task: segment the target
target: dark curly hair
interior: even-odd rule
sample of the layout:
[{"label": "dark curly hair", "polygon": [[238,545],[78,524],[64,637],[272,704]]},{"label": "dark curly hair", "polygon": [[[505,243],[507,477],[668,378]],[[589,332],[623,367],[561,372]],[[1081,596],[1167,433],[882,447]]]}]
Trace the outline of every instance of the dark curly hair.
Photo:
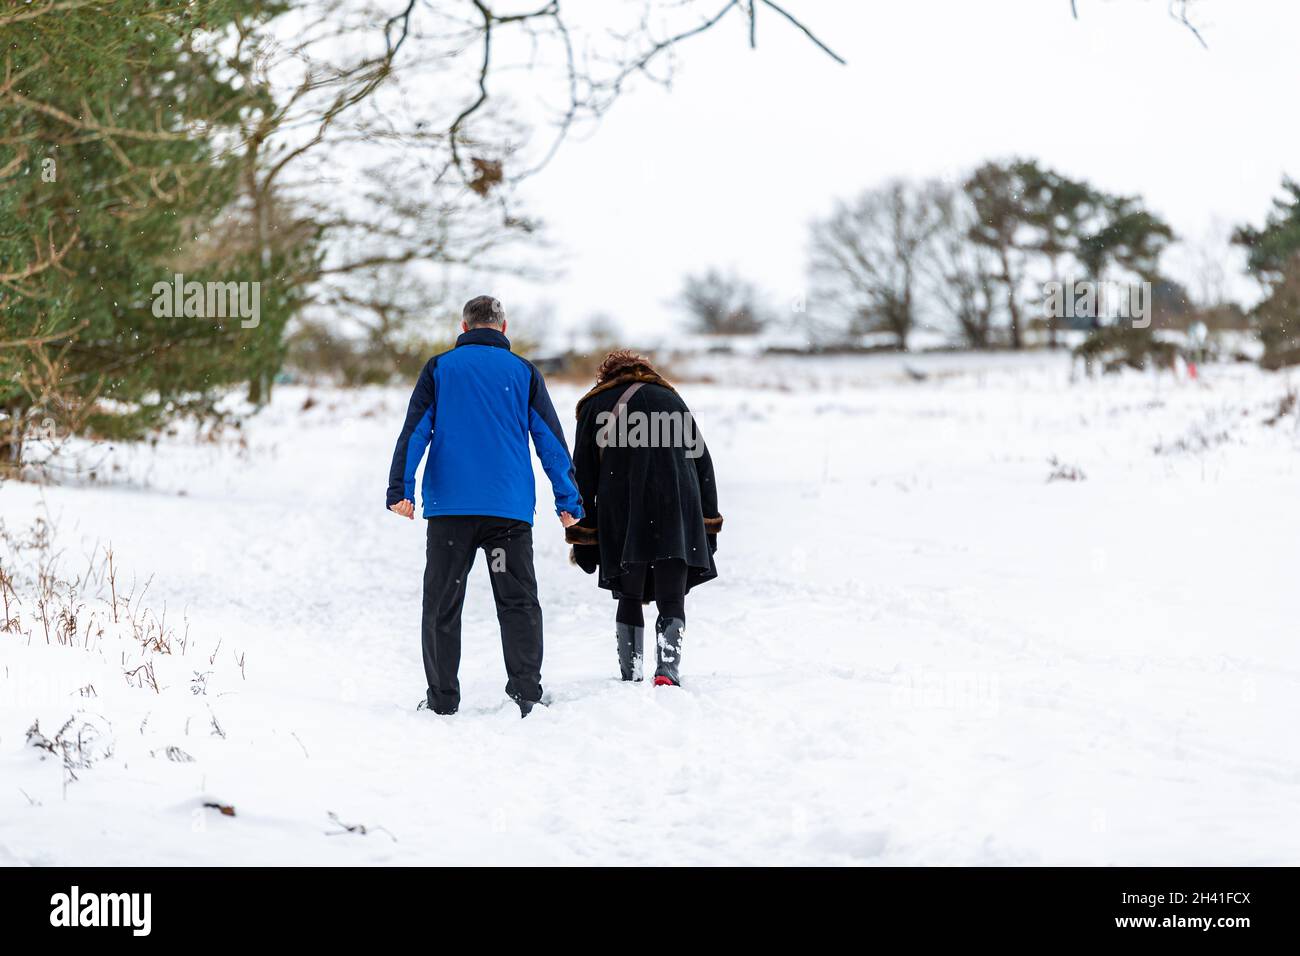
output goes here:
[{"label": "dark curly hair", "polygon": [[655,375],[659,374],[647,357],[627,349],[618,349],[608,353],[598,368],[596,375],[596,384],[598,385],[627,372],[639,370]]}]

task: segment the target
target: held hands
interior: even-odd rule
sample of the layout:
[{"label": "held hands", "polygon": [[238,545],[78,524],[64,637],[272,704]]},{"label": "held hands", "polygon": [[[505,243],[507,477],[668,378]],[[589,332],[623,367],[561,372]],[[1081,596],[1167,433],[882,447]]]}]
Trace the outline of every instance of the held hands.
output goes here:
[{"label": "held hands", "polygon": [[559,513],[559,519],[563,527],[567,529],[577,524],[579,519],[576,518],[566,511]]}]

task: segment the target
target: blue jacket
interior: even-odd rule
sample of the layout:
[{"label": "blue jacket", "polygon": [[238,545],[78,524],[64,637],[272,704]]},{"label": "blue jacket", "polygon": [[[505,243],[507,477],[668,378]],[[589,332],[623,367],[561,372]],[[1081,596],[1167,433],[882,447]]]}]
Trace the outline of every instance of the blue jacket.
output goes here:
[{"label": "blue jacket", "polygon": [[534,477],[528,447],[529,435],[554,490],[556,513],[584,514],[567,445],[542,375],[531,363],[511,352],[509,340],[498,329],[476,328],[460,335],[454,348],[429,360],[415,386],[391,464],[386,501],[388,507],[404,499],[414,501],[416,471],[427,445],[430,449],[422,481],[423,517],[443,515],[487,515],[532,522],[536,505]]}]

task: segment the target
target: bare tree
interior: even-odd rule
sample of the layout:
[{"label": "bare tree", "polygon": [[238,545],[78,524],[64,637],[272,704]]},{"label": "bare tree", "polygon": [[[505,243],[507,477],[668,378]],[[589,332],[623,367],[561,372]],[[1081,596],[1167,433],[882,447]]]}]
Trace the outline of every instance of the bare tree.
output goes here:
[{"label": "bare tree", "polygon": [[997,264],[997,279],[1001,284],[1009,319],[1009,335],[1011,348],[1022,349],[1024,328],[1020,298],[1026,270],[1024,253],[1027,225],[1023,200],[1025,185],[1019,173],[1020,162],[1014,161],[1009,163],[988,162],[976,169],[966,181],[963,188],[975,211],[969,234],[973,241],[991,251]]},{"label": "bare tree", "polygon": [[[242,198],[212,243],[257,242],[265,263],[281,263],[278,281],[297,290],[307,322],[341,324],[336,308],[344,304],[392,323],[432,312],[446,303],[433,299],[395,311],[384,287],[396,279],[409,292],[423,288],[435,295],[447,287],[400,276],[430,267],[473,274],[541,274],[520,255],[521,249],[542,243],[541,224],[522,209],[514,187],[546,163],[575,124],[599,118],[636,77],[667,81],[674,48],[729,17],[746,16],[754,45],[757,20],[767,14],[797,29],[838,60],[804,24],[781,6],[764,0],[733,0],[718,7],[699,0],[645,0],[636,18],[626,19],[626,6],[607,5],[572,15],[556,0],[520,12],[517,4],[465,0],[437,4],[407,0],[373,4],[348,0],[307,0],[299,16],[304,26],[285,43],[286,30],[240,32],[238,44],[257,50],[241,76],[246,88],[264,93],[244,115],[242,138]],[[512,118],[493,92],[498,78],[526,69],[532,87],[552,104],[548,143],[530,151],[528,128]],[[293,250],[309,237],[320,254],[294,255]],[[342,168],[365,172],[340,175],[339,156],[348,157]]]},{"label": "bare tree", "polygon": [[[1195,22],[1192,15],[1194,8],[1200,6],[1200,0],[1167,0],[1168,11],[1170,16],[1191,32],[1191,33],[1204,49],[1208,46],[1200,29]],[[1075,19],[1079,19],[1079,0],[1069,0],[1072,13]]]},{"label": "bare tree", "polygon": [[622,334],[619,323],[610,313],[601,311],[594,313],[588,317],[585,323],[585,331],[591,346],[597,350],[607,350],[615,347]]},{"label": "bare tree", "polygon": [[1232,245],[1232,227],[1217,217],[1213,217],[1208,227],[1195,237],[1182,236],[1171,250],[1190,280],[1194,303],[1201,309],[1214,309],[1229,304],[1232,300],[1229,283],[1229,264],[1233,264],[1236,271],[1246,271],[1234,261],[1242,258],[1241,250]]},{"label": "bare tree", "polygon": [[767,323],[757,287],[733,274],[724,274],[714,268],[700,276],[687,276],[677,302],[687,316],[694,331],[709,335],[743,335],[757,333]]},{"label": "bare tree", "polygon": [[991,346],[995,320],[1002,297],[999,293],[996,263],[988,248],[972,241],[971,236],[975,213],[965,193],[956,189],[935,185],[934,194],[941,218],[923,263],[927,301],[939,313],[948,315],[969,347],[980,349]]},{"label": "bare tree", "polygon": [[880,188],[867,191],[852,203],[840,203],[830,217],[813,225],[810,268],[815,310],[831,312],[843,320],[847,333],[886,332],[893,336],[898,349],[906,351],[910,334],[918,325],[919,285],[925,251],[944,221],[934,184],[917,185],[896,180]]}]

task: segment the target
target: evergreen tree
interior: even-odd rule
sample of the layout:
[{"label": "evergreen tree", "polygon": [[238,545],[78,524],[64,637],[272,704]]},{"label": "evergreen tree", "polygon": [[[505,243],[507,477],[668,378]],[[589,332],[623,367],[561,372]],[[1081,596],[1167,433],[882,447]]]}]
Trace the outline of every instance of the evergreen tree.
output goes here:
[{"label": "evergreen tree", "polygon": [[1267,285],[1279,280],[1300,252],[1300,183],[1287,177],[1282,185],[1285,196],[1274,200],[1273,208],[1268,215],[1263,229],[1256,229],[1249,225],[1243,225],[1233,234],[1233,242],[1246,247],[1248,269],[1258,280]]},{"label": "evergreen tree", "polygon": [[1138,198],[1099,194],[1101,219],[1094,229],[1080,238],[1078,254],[1091,279],[1101,280],[1111,266],[1136,274],[1146,281],[1156,281],[1159,277],[1159,260],[1164,250],[1175,236],[1168,224],[1144,207]]},{"label": "evergreen tree", "polygon": [[[279,14],[282,5],[244,0],[192,3],[161,0],[115,0],[58,9],[39,7],[0,15],[0,44],[7,57],[7,74],[0,82],[0,417],[0,460],[19,458],[24,431],[32,420],[52,420],[60,430],[132,437],[179,414],[212,415],[223,388],[268,377],[281,361],[283,326],[295,304],[274,281],[287,252],[268,259],[250,248],[211,249],[208,232],[236,195],[233,136],[241,111],[266,100],[267,92],[232,82],[240,49],[216,51],[219,39]],[[155,285],[178,274],[197,282],[259,283],[260,323],[244,328],[242,316],[195,315],[156,309]]]},{"label": "evergreen tree", "polygon": [[1283,182],[1284,198],[1276,199],[1262,230],[1245,224],[1234,233],[1233,242],[1246,247],[1248,270],[1265,286],[1266,296],[1256,309],[1253,317],[1265,350],[1260,363],[1269,368],[1300,364],[1300,183],[1287,177]]},{"label": "evergreen tree", "polygon": [[[1080,260],[1080,248],[1087,225],[1096,219],[1102,198],[1089,184],[1068,178],[1031,160],[1016,164],[1017,173],[1023,186],[1022,213],[1031,234],[1024,240],[1025,248],[1047,259],[1049,280],[1055,282],[1063,281],[1061,263],[1071,259]],[[1049,312],[1047,318],[1050,348],[1057,347],[1059,316]]]}]

